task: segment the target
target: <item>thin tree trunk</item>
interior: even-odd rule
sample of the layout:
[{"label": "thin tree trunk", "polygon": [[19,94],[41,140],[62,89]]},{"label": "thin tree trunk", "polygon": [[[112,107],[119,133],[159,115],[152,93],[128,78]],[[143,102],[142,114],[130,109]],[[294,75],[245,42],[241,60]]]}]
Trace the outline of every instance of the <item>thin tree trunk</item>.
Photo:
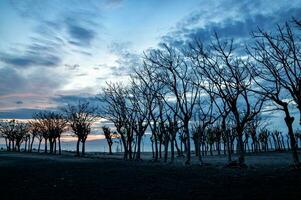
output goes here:
[{"label": "thin tree trunk", "polygon": [[186,134],[187,140],[187,144],[186,148],[187,146],[186,153],[187,156],[185,164],[188,165],[190,165],[191,160],[190,141],[189,126],[189,121],[186,121],[184,124],[184,133]]},{"label": "thin tree trunk", "polygon": [[77,142],[76,151],[76,155],[79,156],[80,156],[79,148],[80,146],[80,139],[78,138]]},{"label": "thin tree trunk", "polygon": [[39,141],[38,150],[38,154],[40,152],[40,148],[42,140],[41,138]]},{"label": "thin tree trunk", "polygon": [[58,137],[58,141],[59,151],[59,155],[61,155],[61,144],[60,137]]},{"label": "thin tree trunk", "polygon": [[152,140],[151,142],[151,146],[152,154],[152,158],[155,158],[154,146],[154,142]]},{"label": "thin tree trunk", "polygon": [[86,140],[82,141],[82,156],[85,156],[85,141]]},{"label": "thin tree trunk", "polygon": [[47,153],[47,139],[45,139],[45,148],[44,152]]},{"label": "thin tree trunk", "polygon": [[175,154],[174,156],[175,153],[174,150],[174,143],[175,139],[176,138],[172,137],[171,142],[171,163],[175,162],[174,161]]},{"label": "thin tree trunk", "polygon": [[168,156],[168,151],[169,141],[167,140],[164,145],[164,162],[167,162]]},{"label": "thin tree trunk", "polygon": [[159,160],[158,159],[158,148],[157,135],[155,135],[155,161]]},{"label": "thin tree trunk", "polygon": [[238,151],[239,156],[238,160],[240,165],[241,166],[245,165],[245,157],[244,152],[245,154],[244,150],[244,146],[242,136],[242,130],[240,129],[237,130],[238,136],[238,141],[239,149],[239,153]]},{"label": "thin tree trunk", "polygon": [[141,160],[141,141],[142,135],[139,134],[137,137],[137,149],[136,160]]},{"label": "thin tree trunk", "polygon": [[33,136],[30,147],[30,152],[32,152],[34,140],[36,138]]}]

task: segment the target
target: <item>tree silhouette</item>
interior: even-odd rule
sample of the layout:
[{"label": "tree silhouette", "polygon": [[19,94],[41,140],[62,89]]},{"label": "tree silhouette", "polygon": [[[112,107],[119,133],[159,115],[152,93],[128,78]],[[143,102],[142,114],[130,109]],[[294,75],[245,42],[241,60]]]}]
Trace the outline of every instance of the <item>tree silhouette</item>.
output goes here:
[{"label": "tree silhouette", "polygon": [[276,33],[269,33],[259,29],[253,36],[255,40],[254,45],[248,48],[248,53],[256,62],[252,63],[250,66],[256,76],[254,77],[254,81],[259,88],[257,92],[264,95],[272,101],[278,110],[282,110],[285,115],[284,120],[288,129],[288,134],[290,138],[290,145],[292,149],[293,159],[296,166],[300,166],[300,163],[297,151],[297,144],[294,135],[293,126],[294,118],[291,113],[290,109],[291,101],[295,102],[301,114],[301,57],[300,50],[301,50],[299,38],[297,33],[298,29],[294,31],[289,23],[286,23],[284,27],[277,26]]},{"label": "tree silhouette", "polygon": [[252,86],[252,77],[250,72],[246,67],[248,62],[238,57],[234,56],[234,50],[233,41],[221,41],[216,33],[215,36],[215,40],[210,47],[209,51],[206,51],[202,45],[198,45],[195,49],[197,56],[193,57],[197,60],[194,62],[198,64],[199,71],[204,79],[205,77],[209,85],[210,83],[214,89],[214,93],[226,103],[231,113],[234,117],[235,127],[235,131],[237,132],[239,151],[239,165],[245,165],[245,161],[243,139],[243,132],[248,122],[252,120],[261,110],[263,103],[264,96],[257,95],[253,92],[249,90]]},{"label": "tree silhouette", "polygon": [[112,147],[113,143],[112,138],[112,134],[110,128],[106,126],[102,126],[102,129],[108,144],[109,148],[109,154],[112,154]]},{"label": "tree silhouette", "polygon": [[81,155],[84,156],[85,154],[85,143],[87,138],[91,131],[91,127],[93,122],[95,121],[97,117],[96,112],[97,108],[93,106],[92,105],[91,107],[89,102],[78,102],[78,104],[76,105],[72,105],[68,104],[63,110],[65,112],[67,120],[73,132],[77,137],[76,154],[78,156],[80,156],[80,143],[82,144],[82,148]]}]

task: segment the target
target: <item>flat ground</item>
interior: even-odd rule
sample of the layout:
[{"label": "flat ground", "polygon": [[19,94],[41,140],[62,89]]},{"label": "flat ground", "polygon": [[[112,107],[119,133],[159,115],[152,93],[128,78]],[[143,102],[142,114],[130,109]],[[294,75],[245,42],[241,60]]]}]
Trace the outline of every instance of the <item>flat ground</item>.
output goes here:
[{"label": "flat ground", "polygon": [[235,169],[223,168],[225,159],[217,156],[209,157],[204,160],[211,165],[201,166],[194,164],[190,166],[184,166],[181,158],[174,164],[155,163],[149,160],[139,162],[122,160],[117,156],[110,158],[106,156],[90,156],[94,158],[77,158],[71,155],[56,156],[33,153],[22,153],[0,152],[0,199],[7,199],[128,199],[232,199],[301,199],[301,171],[291,169],[289,165],[291,158],[290,153],[266,153],[247,156],[249,168],[245,169]]}]

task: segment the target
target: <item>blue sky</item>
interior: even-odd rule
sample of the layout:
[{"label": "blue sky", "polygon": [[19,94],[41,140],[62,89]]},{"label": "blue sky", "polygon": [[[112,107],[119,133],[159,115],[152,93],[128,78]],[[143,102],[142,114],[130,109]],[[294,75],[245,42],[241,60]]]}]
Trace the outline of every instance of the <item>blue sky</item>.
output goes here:
[{"label": "blue sky", "polygon": [[131,66],[139,63],[140,55],[149,48],[154,48],[160,43],[165,42],[177,45],[181,45],[194,38],[200,38],[205,42],[209,41],[213,31],[219,32],[223,37],[234,38],[238,41],[244,41],[248,40],[250,32],[259,26],[265,29],[270,29],[278,23],[282,23],[294,17],[301,19],[301,0],[210,0],[100,0],[0,0],[0,9],[0,118],[29,118],[32,113],[40,109],[48,109],[55,108],[65,103],[75,101],[81,98],[92,98],[100,92],[106,81],[126,80]]}]

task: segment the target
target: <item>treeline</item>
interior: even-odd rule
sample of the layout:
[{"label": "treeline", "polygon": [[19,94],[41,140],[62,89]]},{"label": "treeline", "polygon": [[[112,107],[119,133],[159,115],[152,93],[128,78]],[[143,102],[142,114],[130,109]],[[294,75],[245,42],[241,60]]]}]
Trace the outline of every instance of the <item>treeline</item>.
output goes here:
[{"label": "treeline", "polygon": [[[62,133],[69,130],[77,137],[76,156],[85,155],[85,143],[87,138],[91,131],[92,123],[97,119],[96,110],[98,108],[91,106],[88,102],[82,103],[80,102],[76,105],[69,105],[57,112],[51,111],[44,111],[34,114],[33,119],[27,122],[22,122],[14,120],[2,121],[0,124],[0,134],[5,139],[6,145],[8,151],[20,151],[21,144],[24,143],[24,151],[32,152],[34,140],[38,140],[38,147],[37,151],[40,153],[42,140],[44,143],[44,152],[52,154],[61,154],[61,137]],[[82,148],[80,152],[80,144]]]},{"label": "treeline", "polygon": [[[260,29],[254,33],[246,46],[239,41],[225,39],[220,37],[215,33],[212,41],[205,43],[196,39],[181,47],[163,44],[157,49],[153,49],[144,53],[143,60],[140,66],[135,67],[128,83],[108,83],[98,98],[100,105],[100,110],[86,103],[80,103],[76,105],[69,105],[58,112],[45,111],[35,114],[32,120],[25,124],[14,120],[1,122],[1,133],[7,143],[7,150],[15,150],[20,151],[20,145],[24,142],[26,150],[31,151],[34,139],[38,139],[40,148],[41,141],[44,140],[45,152],[54,153],[61,153],[60,139],[63,132],[67,129],[72,131],[77,138],[76,153],[80,156],[80,144],[82,148],[81,155],[85,155],[85,142],[91,131],[91,125],[99,118],[107,119],[114,124],[116,131],[112,132],[107,126],[102,128],[112,154],[113,137],[118,137],[121,142],[124,154],[124,159],[141,159],[141,145],[143,136],[149,131],[151,135],[153,158],[157,160],[163,157],[165,161],[173,162],[176,156],[185,156],[186,164],[190,164],[193,150],[202,165],[204,155],[211,154],[215,151],[219,154],[227,154],[229,164],[245,165],[245,153],[272,150],[291,150],[294,165],[300,165],[298,154],[298,142],[301,134],[293,131],[294,118],[292,114],[297,109],[301,114],[301,53],[300,36],[301,22],[295,19],[283,26],[278,26],[274,32],[267,32]],[[287,128],[287,133],[283,134],[277,131],[272,132],[264,128],[262,116],[273,113],[284,115],[283,120]],[[238,160],[234,162],[232,156],[234,152],[238,154]]]},{"label": "treeline", "polygon": [[[130,79],[130,83],[125,85],[121,83],[108,83],[100,97],[103,106],[101,116],[113,122],[122,141],[125,159],[141,159],[141,139],[148,128],[152,135],[153,151],[155,161],[161,157],[161,145],[164,149],[164,160],[174,161],[175,152],[185,152],[186,164],[191,164],[191,140],[194,141],[195,153],[201,163],[204,152],[214,150],[221,151],[221,144],[223,144],[223,149],[228,156],[229,163],[233,163],[232,158],[234,139],[238,156],[237,164],[241,166],[245,165],[245,151],[251,149],[252,151],[267,150],[273,148],[278,150],[288,148],[292,151],[294,164],[300,165],[297,149],[297,143],[300,136],[295,134],[293,128],[294,117],[292,115],[294,109],[301,111],[301,63],[300,34],[301,22],[295,19],[283,26],[278,26],[274,32],[267,32],[260,29],[253,33],[247,45],[245,45],[238,41],[221,38],[215,33],[211,42],[204,43],[197,39],[181,47],[163,44],[157,49],[150,50],[144,54],[141,66],[136,67]],[[258,117],[275,112],[284,115],[288,138],[284,139],[285,135],[259,128],[261,121]],[[184,150],[180,150],[176,138],[180,138],[180,144],[184,146]],[[248,140],[252,140],[252,146],[249,145]],[[270,137],[274,143],[272,148]]]}]

